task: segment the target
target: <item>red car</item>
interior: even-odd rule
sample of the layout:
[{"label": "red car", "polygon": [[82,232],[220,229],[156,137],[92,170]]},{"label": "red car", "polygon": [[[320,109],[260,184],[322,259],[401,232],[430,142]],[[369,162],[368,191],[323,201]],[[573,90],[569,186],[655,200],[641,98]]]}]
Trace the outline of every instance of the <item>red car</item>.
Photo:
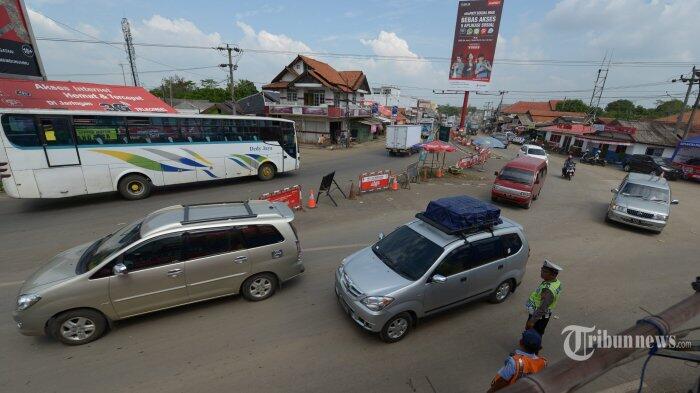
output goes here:
[{"label": "red car", "polygon": [[495,172],[496,178],[492,190],[492,201],[505,200],[529,208],[533,200],[537,199],[544,183],[547,170],[547,165],[544,160],[527,156],[523,156],[515,159],[507,163],[500,172]]}]

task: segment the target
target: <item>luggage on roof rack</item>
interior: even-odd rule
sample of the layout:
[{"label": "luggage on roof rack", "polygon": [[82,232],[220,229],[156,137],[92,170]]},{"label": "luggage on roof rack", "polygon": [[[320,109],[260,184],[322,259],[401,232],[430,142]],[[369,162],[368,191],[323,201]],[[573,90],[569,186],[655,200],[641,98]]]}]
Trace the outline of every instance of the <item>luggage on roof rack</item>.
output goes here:
[{"label": "luggage on roof rack", "polygon": [[445,233],[452,235],[457,235],[492,229],[495,226],[502,223],[500,216],[500,209],[492,204],[467,196],[457,196],[453,197],[443,198],[429,202],[425,212],[416,214],[417,218],[423,221]]}]

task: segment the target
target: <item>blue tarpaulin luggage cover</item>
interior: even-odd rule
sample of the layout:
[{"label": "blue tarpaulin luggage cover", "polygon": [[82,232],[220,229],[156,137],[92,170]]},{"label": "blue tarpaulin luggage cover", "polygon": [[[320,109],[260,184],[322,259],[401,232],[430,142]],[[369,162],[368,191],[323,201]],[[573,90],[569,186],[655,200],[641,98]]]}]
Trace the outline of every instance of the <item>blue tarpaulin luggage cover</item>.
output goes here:
[{"label": "blue tarpaulin luggage cover", "polygon": [[442,230],[451,233],[466,232],[484,229],[500,224],[500,209],[492,204],[467,196],[457,196],[453,197],[443,198],[429,202],[425,213],[419,215],[420,218],[438,227]]}]

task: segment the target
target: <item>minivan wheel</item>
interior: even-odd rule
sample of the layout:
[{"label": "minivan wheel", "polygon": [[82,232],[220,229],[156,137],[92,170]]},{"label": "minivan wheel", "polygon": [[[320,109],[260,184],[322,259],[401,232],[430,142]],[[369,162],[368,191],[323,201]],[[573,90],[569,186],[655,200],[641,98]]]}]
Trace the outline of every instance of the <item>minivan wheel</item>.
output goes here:
[{"label": "minivan wheel", "polygon": [[242,292],[243,297],[250,301],[261,301],[270,297],[275,293],[277,286],[277,280],[274,275],[267,273],[261,273],[250,277],[243,283]]},{"label": "minivan wheel", "polygon": [[499,285],[490,296],[489,301],[494,304],[501,303],[507,299],[513,291],[513,285],[511,280],[506,280]]},{"label": "minivan wheel", "polygon": [[79,309],[62,313],[50,321],[48,328],[51,335],[64,344],[69,345],[82,345],[93,341],[101,337],[104,333],[107,326],[107,322],[102,314],[93,310],[85,309]]},{"label": "minivan wheel", "polygon": [[629,164],[625,164],[625,167],[624,165],[623,169],[625,172],[630,172],[631,168]]},{"label": "minivan wheel", "polygon": [[411,328],[412,320],[411,316],[406,311],[395,316],[386,322],[380,333],[380,337],[384,342],[393,343],[401,340],[408,334]]}]

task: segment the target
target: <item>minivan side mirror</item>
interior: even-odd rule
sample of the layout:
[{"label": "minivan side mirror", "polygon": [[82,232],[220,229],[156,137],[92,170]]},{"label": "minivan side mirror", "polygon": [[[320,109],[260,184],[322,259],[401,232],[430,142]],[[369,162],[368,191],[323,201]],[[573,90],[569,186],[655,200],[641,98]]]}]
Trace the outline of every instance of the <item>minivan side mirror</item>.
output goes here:
[{"label": "minivan side mirror", "polygon": [[679,200],[673,199],[675,200],[673,200],[670,202],[672,205],[676,205],[679,204]]},{"label": "minivan side mirror", "polygon": [[614,193],[618,193],[619,190],[616,188],[614,188],[610,190],[612,191],[610,192]]},{"label": "minivan side mirror", "polygon": [[498,176],[499,174],[498,170],[497,172],[496,170],[494,173],[495,176]]},{"label": "minivan side mirror", "polygon": [[446,277],[443,276],[439,274],[432,275],[431,282],[439,283],[443,283],[446,282]]},{"label": "minivan side mirror", "polygon": [[114,275],[126,275],[128,270],[126,266],[122,263],[118,263],[114,265],[112,270],[113,270]]},{"label": "minivan side mirror", "polygon": [[382,240],[384,237],[385,236],[383,232],[380,232],[378,235],[378,240]]}]

